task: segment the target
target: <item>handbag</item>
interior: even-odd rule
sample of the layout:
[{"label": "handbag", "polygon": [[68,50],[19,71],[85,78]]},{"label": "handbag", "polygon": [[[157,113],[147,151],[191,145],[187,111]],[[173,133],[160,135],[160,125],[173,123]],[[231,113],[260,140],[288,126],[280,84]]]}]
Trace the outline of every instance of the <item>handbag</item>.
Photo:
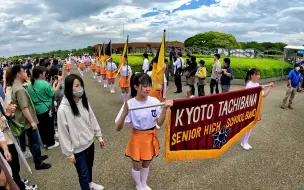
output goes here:
[{"label": "handbag", "polygon": [[32,88],[35,93],[40,101],[48,108],[48,111],[49,117],[52,117],[53,113],[53,108],[52,103],[53,105],[53,100],[51,101],[51,105],[49,106],[48,107],[43,99],[42,101],[42,97],[41,99],[37,92],[34,88],[32,84]]},{"label": "handbag", "polygon": [[13,136],[18,137],[25,131],[25,127],[23,125],[16,122],[9,117],[5,114],[4,109],[1,103],[0,102],[0,107],[2,115],[5,117],[8,123],[10,129],[13,135]]}]

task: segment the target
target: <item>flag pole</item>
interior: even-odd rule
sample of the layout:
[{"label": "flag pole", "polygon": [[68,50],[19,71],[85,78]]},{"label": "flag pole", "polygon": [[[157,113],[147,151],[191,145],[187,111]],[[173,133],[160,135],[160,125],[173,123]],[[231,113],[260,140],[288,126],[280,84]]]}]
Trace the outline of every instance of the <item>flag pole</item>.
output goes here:
[{"label": "flag pole", "polygon": [[128,44],[129,40],[128,42],[129,38],[129,35],[127,35],[127,43],[126,47],[127,61],[127,76],[129,76],[128,69]]},{"label": "flag pole", "polygon": [[131,108],[129,108],[129,111],[137,110],[142,109],[154,107],[163,106],[166,104],[164,103],[160,103],[156,104],[150,105],[135,107]]}]

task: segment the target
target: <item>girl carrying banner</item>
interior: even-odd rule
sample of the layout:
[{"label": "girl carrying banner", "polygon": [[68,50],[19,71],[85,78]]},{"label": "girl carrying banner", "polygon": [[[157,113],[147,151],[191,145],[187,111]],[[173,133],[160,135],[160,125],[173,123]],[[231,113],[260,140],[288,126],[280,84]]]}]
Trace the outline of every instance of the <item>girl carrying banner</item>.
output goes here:
[{"label": "girl carrying banner", "polygon": [[124,64],[121,69],[120,72],[120,78],[118,86],[122,87],[121,88],[122,93],[121,94],[123,102],[126,102],[128,98],[128,96],[130,85],[130,79],[132,75],[132,72],[131,67],[126,63],[128,63],[128,59],[126,55],[125,57]]},{"label": "girl carrying banner", "polygon": [[146,108],[138,110],[129,111],[129,108],[158,104],[159,102],[156,98],[148,96],[151,90],[152,84],[152,80],[147,73],[139,73],[132,76],[131,96],[136,94],[136,96],[126,102],[125,102],[115,120],[117,132],[123,128],[124,123],[129,124],[133,129],[129,142],[127,146],[125,155],[131,158],[133,166],[132,171],[132,175],[135,182],[137,190],[148,190],[152,189],[147,185],[147,180],[149,172],[149,166],[152,161],[154,156],[158,156],[158,152],[160,147],[156,132],[155,125],[162,125],[165,120],[168,108],[169,108],[173,105],[173,101],[170,100],[166,102],[166,104],[161,110],[161,106],[155,107]]},{"label": "girl carrying banner", "polygon": [[[260,86],[258,82],[260,79],[260,71],[256,68],[252,68],[247,72],[245,80],[246,86],[246,88],[252,88]],[[248,150],[252,149],[248,142],[250,134],[251,134],[252,129],[250,129],[242,138],[241,146],[246,150]],[[273,87],[274,87],[274,84],[272,83],[270,83],[266,89],[263,85],[262,88],[263,88],[262,92],[262,96],[264,97],[268,96],[268,95]],[[259,120],[261,120],[261,115],[259,115]]]},{"label": "girl carrying banner", "polygon": [[112,62],[112,58],[109,58],[107,63],[106,78],[108,80],[108,84],[110,88],[110,92],[113,93],[115,93],[115,89],[114,91],[115,85],[114,87],[115,83],[115,72],[117,71],[117,67],[115,63]]}]

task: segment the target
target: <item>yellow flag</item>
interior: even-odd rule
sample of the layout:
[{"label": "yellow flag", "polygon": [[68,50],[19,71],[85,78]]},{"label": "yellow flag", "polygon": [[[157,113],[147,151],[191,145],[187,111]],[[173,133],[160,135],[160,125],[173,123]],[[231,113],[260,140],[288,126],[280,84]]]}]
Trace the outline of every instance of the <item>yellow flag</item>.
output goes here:
[{"label": "yellow flag", "polygon": [[115,77],[116,78],[119,73],[121,69],[124,64],[125,60],[125,56],[128,56],[128,40],[129,36],[127,36],[127,40],[126,40],[123,52],[120,58],[120,64],[118,68],[118,70]]},{"label": "yellow flag", "polygon": [[153,64],[152,75],[151,77],[153,81],[153,85],[152,90],[153,91],[157,90],[158,86],[161,85],[163,86],[164,84],[164,79],[165,61],[165,38],[166,32],[165,30],[162,39],[162,41],[159,49],[157,53],[155,59],[154,57]]}]

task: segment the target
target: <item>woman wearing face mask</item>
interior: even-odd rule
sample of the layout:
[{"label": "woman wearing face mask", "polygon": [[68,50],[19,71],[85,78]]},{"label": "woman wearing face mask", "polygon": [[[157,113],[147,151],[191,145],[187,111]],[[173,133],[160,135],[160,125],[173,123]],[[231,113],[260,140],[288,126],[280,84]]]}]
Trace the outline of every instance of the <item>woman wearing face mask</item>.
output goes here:
[{"label": "woman wearing face mask", "polygon": [[40,135],[42,142],[47,149],[52,149],[60,145],[54,139],[55,132],[54,127],[54,119],[52,111],[53,99],[55,95],[60,89],[61,85],[62,77],[58,77],[58,81],[54,81],[52,85],[45,80],[46,67],[38,66],[33,69],[31,81],[28,87],[28,91],[33,102],[37,113],[37,117],[39,122],[38,127]]},{"label": "woman wearing face mask", "polygon": [[69,158],[71,162],[75,165],[79,178],[79,182],[82,190],[102,190],[103,186],[96,184],[92,181],[92,172],[94,157],[94,136],[98,139],[101,148],[104,148],[104,143],[99,125],[93,112],[88,102],[86,94],[84,90],[84,83],[80,76],[73,74],[66,77],[65,82],[64,97],[59,107],[57,116],[58,120],[58,129],[59,139],[61,146],[62,153]]}]

